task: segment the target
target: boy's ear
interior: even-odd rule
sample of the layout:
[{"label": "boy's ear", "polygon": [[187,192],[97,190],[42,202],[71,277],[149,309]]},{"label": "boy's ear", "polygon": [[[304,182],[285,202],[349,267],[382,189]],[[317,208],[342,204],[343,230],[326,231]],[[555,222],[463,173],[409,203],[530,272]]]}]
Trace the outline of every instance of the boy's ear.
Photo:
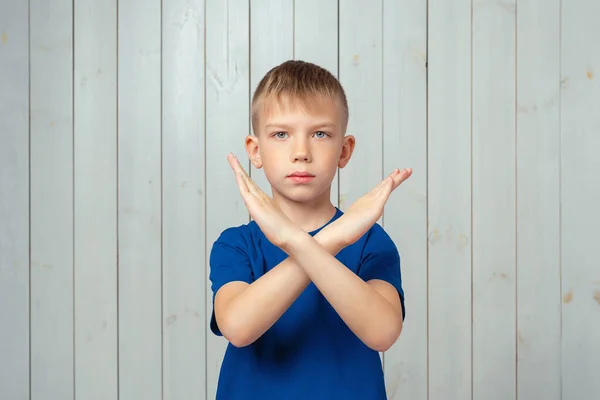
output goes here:
[{"label": "boy's ear", "polygon": [[351,135],[346,135],[343,139],[342,149],[338,163],[338,168],[344,168],[349,162],[354,150],[355,146],[355,137]]},{"label": "boy's ear", "polygon": [[255,168],[260,169],[262,166],[262,161],[260,155],[257,136],[252,135],[248,135],[245,140],[245,145],[248,156]]}]

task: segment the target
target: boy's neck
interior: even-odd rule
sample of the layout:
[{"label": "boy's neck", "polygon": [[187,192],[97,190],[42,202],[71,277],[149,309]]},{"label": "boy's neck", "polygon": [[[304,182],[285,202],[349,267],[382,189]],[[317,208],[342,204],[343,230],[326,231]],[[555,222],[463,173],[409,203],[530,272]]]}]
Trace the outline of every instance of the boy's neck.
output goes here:
[{"label": "boy's neck", "polygon": [[310,232],[322,227],[333,218],[336,212],[335,206],[331,203],[329,190],[327,191],[318,198],[310,202],[301,203],[292,201],[284,197],[273,191],[273,198],[284,213],[289,218],[297,225],[306,232]]}]

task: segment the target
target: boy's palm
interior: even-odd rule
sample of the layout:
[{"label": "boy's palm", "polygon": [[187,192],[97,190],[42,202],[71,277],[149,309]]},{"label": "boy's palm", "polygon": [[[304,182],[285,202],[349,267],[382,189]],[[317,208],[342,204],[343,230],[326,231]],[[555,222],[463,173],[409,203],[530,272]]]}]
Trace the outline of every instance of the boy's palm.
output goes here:
[{"label": "boy's palm", "polygon": [[383,213],[384,207],[392,192],[403,182],[410,177],[412,173],[412,169],[406,169],[400,170],[396,169],[392,174],[382,181],[376,187],[353,203],[340,219],[336,222],[343,237],[346,245],[352,244],[362,237],[377,221]]},{"label": "boy's palm", "polygon": [[269,241],[280,248],[283,245],[292,233],[295,227],[293,223],[282,211],[272,198],[265,194],[246,173],[236,157],[230,154],[228,160],[231,167],[236,174],[236,178],[241,195],[252,218],[259,226]]}]

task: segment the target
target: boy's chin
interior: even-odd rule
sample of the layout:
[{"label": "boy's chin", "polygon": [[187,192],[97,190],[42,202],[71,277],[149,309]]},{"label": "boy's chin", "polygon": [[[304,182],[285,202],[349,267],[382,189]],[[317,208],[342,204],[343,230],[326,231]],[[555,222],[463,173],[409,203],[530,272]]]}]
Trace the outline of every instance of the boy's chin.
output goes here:
[{"label": "boy's chin", "polygon": [[327,194],[327,189],[323,190],[322,188],[311,187],[307,185],[308,186],[299,186],[291,188],[274,188],[280,198],[296,203],[311,203],[318,202],[326,197],[327,202],[329,200],[329,196]]}]

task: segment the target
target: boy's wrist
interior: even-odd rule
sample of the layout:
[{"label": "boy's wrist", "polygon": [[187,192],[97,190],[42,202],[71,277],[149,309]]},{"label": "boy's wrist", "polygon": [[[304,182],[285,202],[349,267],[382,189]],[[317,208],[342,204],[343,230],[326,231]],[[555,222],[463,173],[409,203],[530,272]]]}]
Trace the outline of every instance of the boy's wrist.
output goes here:
[{"label": "boy's wrist", "polygon": [[313,239],[308,233],[301,229],[291,229],[286,233],[285,238],[278,246],[288,254],[303,250],[311,245],[310,241],[314,240],[318,242],[318,244],[329,252],[335,255],[336,254],[348,245],[345,241],[345,236],[343,233],[343,227],[335,222],[325,227],[315,235]]},{"label": "boy's wrist", "polygon": [[319,234],[323,236],[323,239],[332,250],[335,250],[335,254],[340,251],[348,245],[346,241],[346,235],[344,235],[343,227],[339,221],[344,216],[325,227]]},{"label": "boy's wrist", "polygon": [[330,254],[335,255],[345,247],[346,247],[346,243],[343,241],[344,237],[343,233],[334,222],[321,230],[315,237],[315,238],[321,246],[327,250]]},{"label": "boy's wrist", "polygon": [[299,242],[308,234],[294,224],[290,226],[282,229],[281,240],[277,243],[273,243],[278,247],[287,252],[292,249],[297,247]]},{"label": "boy's wrist", "polygon": [[298,251],[304,246],[306,246],[306,240],[310,239],[310,235],[299,228],[295,228],[289,230],[285,236],[285,239],[278,245],[282,250],[288,254],[294,254],[292,253]]}]

